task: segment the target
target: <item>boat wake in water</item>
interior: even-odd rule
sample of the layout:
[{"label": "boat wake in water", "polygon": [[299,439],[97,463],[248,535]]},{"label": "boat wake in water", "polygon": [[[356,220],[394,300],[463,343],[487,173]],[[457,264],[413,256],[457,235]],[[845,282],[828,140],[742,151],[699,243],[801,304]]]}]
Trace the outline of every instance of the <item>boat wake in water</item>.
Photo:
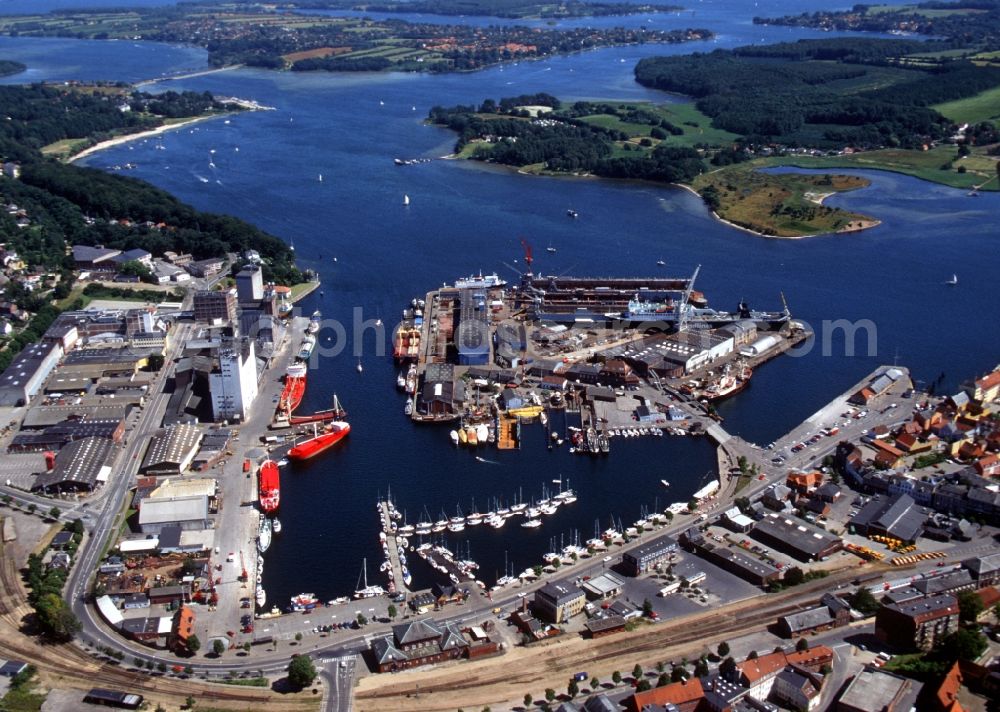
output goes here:
[{"label": "boat wake in water", "polygon": [[497,461],[495,461],[484,458],[480,456],[476,456],[475,459],[480,462],[482,463],[491,464],[497,464],[495,465],[501,464]]}]

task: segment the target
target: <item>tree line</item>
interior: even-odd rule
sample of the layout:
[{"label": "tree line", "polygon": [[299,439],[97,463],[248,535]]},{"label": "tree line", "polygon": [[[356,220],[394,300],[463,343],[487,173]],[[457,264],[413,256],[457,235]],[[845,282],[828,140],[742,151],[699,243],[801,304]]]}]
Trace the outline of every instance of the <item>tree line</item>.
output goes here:
[{"label": "tree line", "polygon": [[712,118],[714,126],[736,133],[751,142],[772,142],[832,149],[849,145],[859,148],[898,147],[915,148],[951,135],[953,123],[928,106],[936,103],[975,95],[1000,83],[1000,69],[976,66],[964,60],[926,69],[905,69],[885,66],[890,58],[913,50],[913,42],[849,38],[832,40],[810,40],[758,48],[744,48],[684,56],[641,59],[635,70],[636,79],[642,85],[695,97],[698,108]]},{"label": "tree line", "polygon": [[[564,112],[544,114],[538,119],[527,118],[524,106],[537,105],[559,108],[562,103],[547,93],[501,99],[499,103],[489,99],[478,106],[432,107],[429,117],[433,123],[446,126],[460,134],[454,149],[459,153],[472,142],[478,143],[471,155],[472,159],[514,166],[542,164],[546,170],[557,172],[586,172],[605,177],[686,183],[705,170],[705,164],[695,149],[661,145],[655,146],[646,138],[650,150],[625,144],[635,155],[622,155],[615,149],[630,136],[615,129],[593,125],[581,120],[584,103],[577,103]],[[634,108],[621,111],[640,117]],[[650,113],[645,119],[656,118]]]}]

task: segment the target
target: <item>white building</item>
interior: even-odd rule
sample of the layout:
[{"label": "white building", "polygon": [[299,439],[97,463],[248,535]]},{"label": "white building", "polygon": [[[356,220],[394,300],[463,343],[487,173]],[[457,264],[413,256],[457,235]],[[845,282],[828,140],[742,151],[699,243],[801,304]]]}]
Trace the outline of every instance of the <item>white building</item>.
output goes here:
[{"label": "white building", "polygon": [[218,421],[225,420],[244,420],[258,392],[258,382],[254,342],[249,339],[224,339],[218,351],[218,368],[210,374],[209,381],[214,418]]}]

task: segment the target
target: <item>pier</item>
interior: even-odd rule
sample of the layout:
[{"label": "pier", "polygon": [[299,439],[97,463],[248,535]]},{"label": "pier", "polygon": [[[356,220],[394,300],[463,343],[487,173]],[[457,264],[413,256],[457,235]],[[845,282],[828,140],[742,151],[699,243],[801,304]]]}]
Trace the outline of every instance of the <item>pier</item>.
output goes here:
[{"label": "pier", "polygon": [[382,532],[381,541],[386,558],[390,566],[388,573],[389,581],[387,589],[391,593],[402,590],[408,590],[404,578],[404,562],[400,556],[399,550],[400,546],[397,540],[395,520],[399,514],[390,500],[378,501],[377,507],[380,517],[380,524]]},{"label": "pier", "polygon": [[456,562],[451,552],[441,547],[432,547],[428,545],[422,545],[418,550],[419,555],[436,570],[447,575],[453,585],[458,586],[466,586],[471,588],[479,586],[471,569],[468,562],[462,563]]},{"label": "pier", "polygon": [[498,449],[503,450],[518,449],[520,446],[518,434],[519,428],[519,423],[517,418],[512,418],[501,414],[498,420],[498,427],[496,441]]}]

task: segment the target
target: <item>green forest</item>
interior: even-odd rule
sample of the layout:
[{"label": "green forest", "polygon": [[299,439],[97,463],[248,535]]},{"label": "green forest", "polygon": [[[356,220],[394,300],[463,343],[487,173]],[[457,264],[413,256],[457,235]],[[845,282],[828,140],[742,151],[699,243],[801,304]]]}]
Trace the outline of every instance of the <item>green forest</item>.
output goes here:
[{"label": "green forest", "polygon": [[[0,355],[0,370],[26,344],[38,339],[59,311],[53,300],[63,300],[71,294],[73,276],[67,246],[72,244],[103,245],[119,249],[143,248],[156,255],[171,250],[205,258],[253,248],[264,258],[265,279],[284,284],[300,283],[302,276],[294,264],[292,251],[283,241],[233,217],[197,211],[166,192],[141,180],[60,162],[42,155],[40,147],[65,138],[82,138],[162,123],[143,111],[164,117],[215,105],[210,95],[169,92],[154,96],[129,91],[113,94],[35,85],[0,87],[0,112],[11,119],[0,124],[0,150],[3,158],[21,163],[20,179],[0,178],[0,202],[18,205],[31,219],[29,228],[19,228],[8,211],[0,211],[0,239],[32,268],[53,274],[54,291],[44,295],[26,290],[14,281],[5,286],[4,297],[35,316],[24,330],[10,339]],[[133,109],[125,112],[118,108],[124,99]]]},{"label": "green forest", "polygon": [[[433,107],[428,119],[435,124],[446,126],[460,134],[454,151],[472,159],[519,167],[540,165],[542,170],[559,173],[589,173],[606,177],[649,180],[665,182],[688,182],[704,170],[704,163],[695,148],[655,144],[651,137],[632,144],[628,132],[587,122],[581,118],[597,112],[604,114],[620,111],[617,107],[607,104],[595,105],[588,102],[580,102],[564,108],[559,100],[550,95],[542,93],[501,99],[499,103],[489,98],[479,106]],[[669,122],[649,112],[643,117],[637,109],[622,107],[622,119],[649,124],[648,134],[666,137],[672,127]],[[526,106],[552,108],[552,112],[533,118]]]},{"label": "green forest", "polygon": [[901,66],[898,60],[923,44],[907,41],[855,38],[842,38],[723,50],[710,53],[642,59],[635,69],[636,80],[642,85],[693,97],[699,110],[711,117],[713,126],[742,136],[748,142],[835,149],[847,146],[863,149],[889,147],[918,148],[951,135],[953,124],[929,105],[970,97],[1000,84],[1000,68],[976,65],[963,59],[928,68]]}]

